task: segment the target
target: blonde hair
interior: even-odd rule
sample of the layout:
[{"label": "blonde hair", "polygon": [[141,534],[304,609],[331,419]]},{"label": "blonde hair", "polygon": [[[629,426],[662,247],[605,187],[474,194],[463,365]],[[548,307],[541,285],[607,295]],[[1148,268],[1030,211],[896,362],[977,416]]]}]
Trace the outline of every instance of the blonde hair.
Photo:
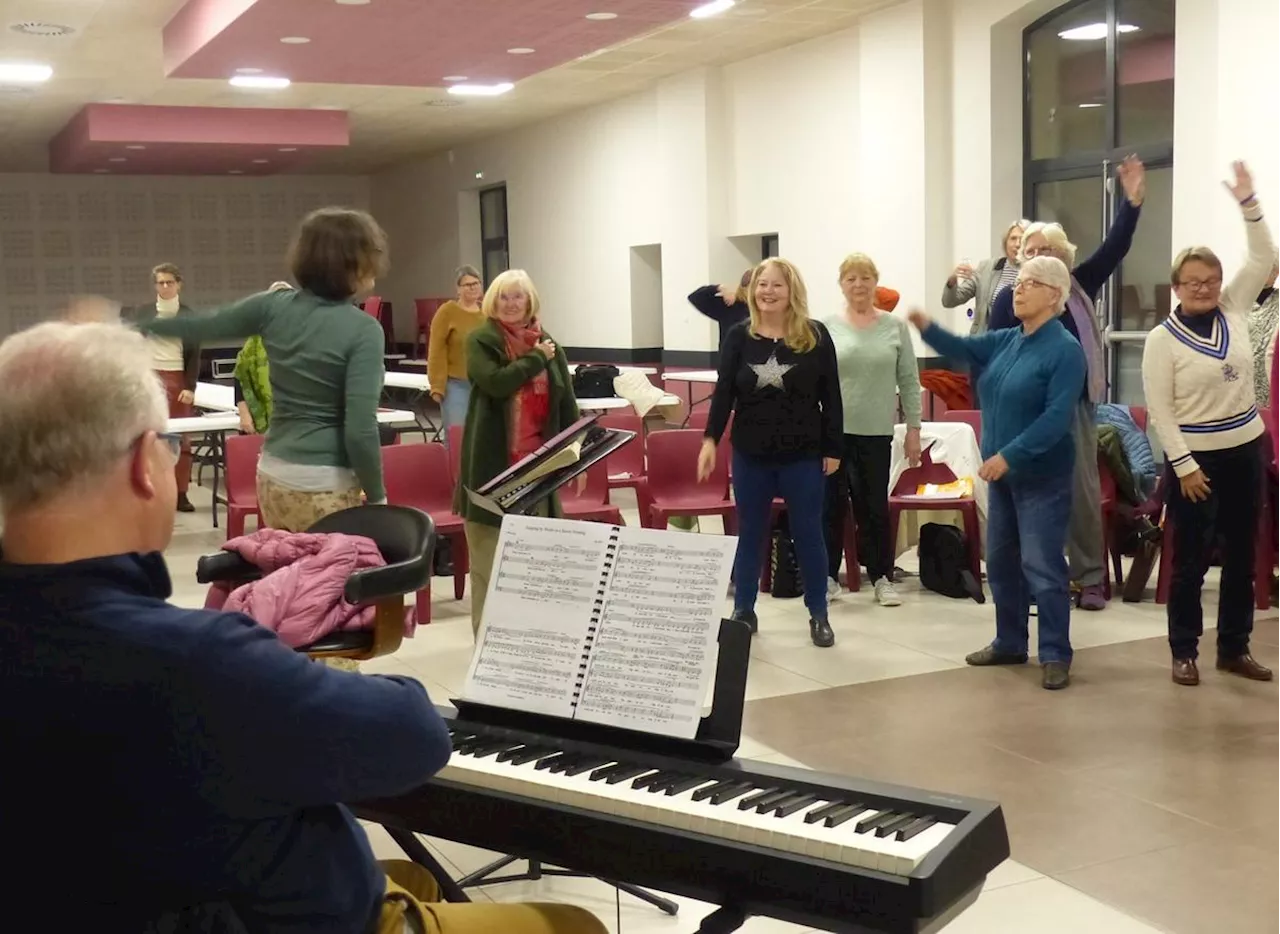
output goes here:
[{"label": "blonde hair", "polygon": [[528,273],[522,269],[510,269],[498,275],[489,286],[485,293],[481,307],[483,314],[489,318],[497,318],[499,296],[508,289],[517,288],[527,296],[528,320],[532,321],[538,318],[540,310],[540,297]]},{"label": "blonde hair", "polygon": [[1206,246],[1193,246],[1182,250],[1177,255],[1171,268],[1170,281],[1172,286],[1176,287],[1181,284],[1180,278],[1183,267],[1190,262],[1198,262],[1216,269],[1219,278],[1223,275],[1223,266],[1213,250]]},{"label": "blonde hair", "polygon": [[1074,267],[1077,248],[1068,238],[1063,227],[1058,223],[1035,222],[1028,225],[1024,230],[1019,250],[1018,261],[1020,265],[1027,262],[1026,247],[1027,242],[1033,235],[1038,234],[1044,237],[1051,247],[1060,254],[1059,258],[1070,268]]},{"label": "blonde hair", "polygon": [[838,281],[842,281],[850,272],[868,273],[874,280],[879,281],[879,272],[873,260],[866,253],[856,252],[846,256],[840,265]]},{"label": "blonde hair", "polygon": [[753,271],[749,285],[747,299],[750,312],[749,332],[754,338],[759,336],[760,313],[755,300],[756,287],[761,276],[770,265],[779,270],[788,287],[789,301],[786,318],[784,343],[792,352],[807,353],[817,345],[817,337],[809,318],[806,287],[799,271],[791,262],[776,257],[767,259],[758,264]]},{"label": "blonde hair", "polygon": [[1027,229],[1032,223],[1028,220],[1024,218],[1010,223],[1006,228],[1000,240],[1001,250],[1003,251],[1006,243],[1011,232],[1015,229],[1020,229],[1024,236]]},{"label": "blonde hair", "polygon": [[152,371],[152,353],[144,336],[120,324],[48,322],[10,336],[0,346],[0,428],[0,505],[7,511],[35,507],[79,483],[102,477],[147,431],[165,432],[169,410],[161,384]]},{"label": "blonde hair", "polygon": [[1037,256],[1029,259],[1020,266],[1018,280],[1032,280],[1053,288],[1059,293],[1056,314],[1061,315],[1065,309],[1071,290],[1071,274],[1063,261],[1054,256]]}]

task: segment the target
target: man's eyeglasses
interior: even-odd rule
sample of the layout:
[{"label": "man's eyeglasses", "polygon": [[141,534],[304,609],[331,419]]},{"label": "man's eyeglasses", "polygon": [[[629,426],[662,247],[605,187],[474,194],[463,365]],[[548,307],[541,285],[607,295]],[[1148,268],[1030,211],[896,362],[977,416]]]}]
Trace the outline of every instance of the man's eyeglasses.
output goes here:
[{"label": "man's eyeglasses", "polygon": [[1188,279],[1180,282],[1179,286],[1194,292],[1205,291],[1211,290],[1220,286],[1222,282],[1221,276],[1204,280]]}]

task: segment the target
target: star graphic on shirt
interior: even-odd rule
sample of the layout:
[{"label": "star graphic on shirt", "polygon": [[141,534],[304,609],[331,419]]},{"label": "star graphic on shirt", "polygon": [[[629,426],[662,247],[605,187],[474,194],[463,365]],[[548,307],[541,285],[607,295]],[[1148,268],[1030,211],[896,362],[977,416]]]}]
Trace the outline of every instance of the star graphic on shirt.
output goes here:
[{"label": "star graphic on shirt", "polygon": [[795,364],[778,364],[775,350],[765,364],[748,364],[757,377],[757,384],[756,389],[760,390],[767,387],[774,387],[780,389],[785,389],[784,380],[785,375],[793,368]]}]

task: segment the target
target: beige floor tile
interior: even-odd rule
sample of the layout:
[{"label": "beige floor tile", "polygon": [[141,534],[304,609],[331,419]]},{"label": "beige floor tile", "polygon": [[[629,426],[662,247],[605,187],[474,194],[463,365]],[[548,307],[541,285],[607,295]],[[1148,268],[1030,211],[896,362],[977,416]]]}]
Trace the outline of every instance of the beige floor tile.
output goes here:
[{"label": "beige floor tile", "polygon": [[984,891],[973,906],[961,914],[945,928],[946,934],[1076,934],[1090,930],[1107,934],[1159,934],[1160,929],[1148,925],[1068,886],[1049,878],[1041,878]]}]

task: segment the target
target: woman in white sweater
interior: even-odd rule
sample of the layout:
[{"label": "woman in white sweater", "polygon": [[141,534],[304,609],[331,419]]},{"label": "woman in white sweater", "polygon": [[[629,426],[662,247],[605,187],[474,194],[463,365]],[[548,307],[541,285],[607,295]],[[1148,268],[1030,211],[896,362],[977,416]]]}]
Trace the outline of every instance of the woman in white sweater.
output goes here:
[{"label": "woman in white sweater", "polygon": [[1271,680],[1272,672],[1251,657],[1255,544],[1262,479],[1259,440],[1265,430],[1257,411],[1248,320],[1255,298],[1271,271],[1274,245],[1244,163],[1234,163],[1235,180],[1226,186],[1240,204],[1245,222],[1248,249],[1245,263],[1224,288],[1222,263],[1210,248],[1201,246],[1184,249],[1173,262],[1171,284],[1179,303],[1172,314],[1147,336],[1143,360],[1143,380],[1148,411],[1165,452],[1169,515],[1172,520],[1173,574],[1167,611],[1174,683],[1198,685],[1198,641],[1203,631],[1202,584],[1216,543],[1223,543],[1217,645],[1217,669],[1255,680]]}]

